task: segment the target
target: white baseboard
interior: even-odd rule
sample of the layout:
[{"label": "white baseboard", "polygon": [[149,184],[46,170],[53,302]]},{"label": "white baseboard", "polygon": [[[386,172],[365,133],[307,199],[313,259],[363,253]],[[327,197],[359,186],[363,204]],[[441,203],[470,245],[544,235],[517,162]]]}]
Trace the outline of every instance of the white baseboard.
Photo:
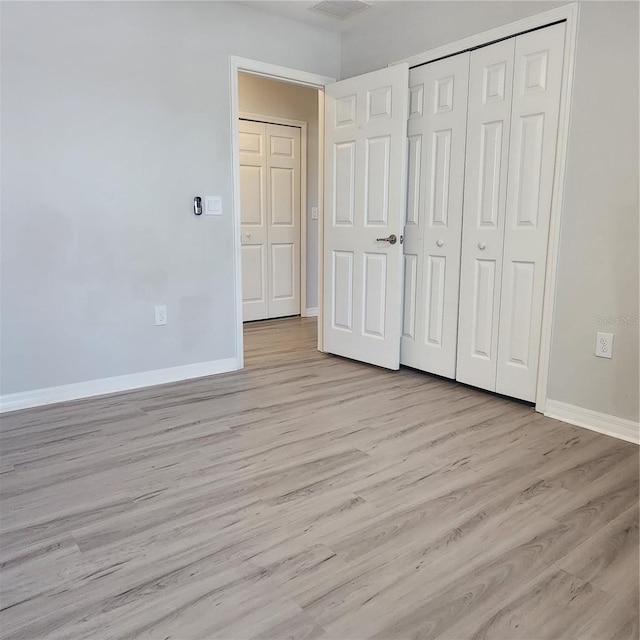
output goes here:
[{"label": "white baseboard", "polygon": [[305,313],[304,317],[313,317],[318,316],[318,307],[313,307],[311,308],[306,308]]},{"label": "white baseboard", "polygon": [[558,401],[548,399],[546,402],[544,415],[548,417],[553,418],[627,441],[636,444],[640,444],[640,424],[631,420],[621,418],[597,412]]},{"label": "white baseboard", "polygon": [[207,376],[238,370],[238,362],[236,358],[229,358],[205,362],[100,379],[77,383],[8,394],[0,396],[0,413],[108,394]]}]

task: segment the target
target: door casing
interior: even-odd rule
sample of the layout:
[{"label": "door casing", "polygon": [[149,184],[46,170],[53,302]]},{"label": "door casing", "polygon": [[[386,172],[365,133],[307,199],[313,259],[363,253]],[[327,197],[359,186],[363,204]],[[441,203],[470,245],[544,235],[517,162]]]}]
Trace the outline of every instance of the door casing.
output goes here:
[{"label": "door casing", "polygon": [[[243,72],[314,88],[318,89],[318,152],[319,156],[318,223],[318,252],[322,252],[322,234],[324,214],[323,207],[323,171],[322,167],[324,160],[324,86],[336,82],[334,78],[269,63],[236,56],[230,56],[230,121],[232,157],[233,191],[232,213],[234,264],[236,348],[237,369],[244,368],[242,281],[241,276],[241,228],[238,123],[241,116],[238,99],[238,73]],[[322,309],[322,273],[318,274],[318,308]],[[319,314],[318,321],[318,348],[322,350],[321,338],[322,334],[321,318]],[[305,205],[301,219],[306,218],[306,201]],[[306,243],[306,226],[304,234]]]}]

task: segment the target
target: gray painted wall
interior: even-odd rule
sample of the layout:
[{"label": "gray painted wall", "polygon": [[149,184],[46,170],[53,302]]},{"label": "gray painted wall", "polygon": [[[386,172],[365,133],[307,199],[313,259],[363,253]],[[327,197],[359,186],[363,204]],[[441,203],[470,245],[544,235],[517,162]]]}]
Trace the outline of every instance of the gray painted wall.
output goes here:
[{"label": "gray painted wall", "polygon": [[[337,77],[339,73],[339,35],[235,4],[215,2],[1,2],[2,186],[1,271],[1,393],[5,394],[235,356],[235,310],[233,274],[232,185],[229,76],[229,55],[236,55]],[[190,211],[193,195],[221,195],[225,216],[196,218]],[[168,326],[153,327],[153,306],[168,305]]]},{"label": "gray painted wall", "polygon": [[[638,317],[639,297],[639,202],[638,198],[639,180],[639,5],[635,2],[586,2],[581,9],[566,183],[549,392],[550,398],[624,418],[638,421],[639,365]],[[612,360],[593,357],[596,331],[615,333]],[[634,316],[636,324],[617,324]]]},{"label": "gray painted wall", "polygon": [[[591,410],[638,421],[639,367],[638,324],[600,324],[602,317],[614,321],[638,315],[638,175],[638,70],[638,2],[583,2],[580,15],[573,104],[567,162],[567,170],[549,387],[549,398]],[[342,35],[342,77],[349,77],[385,66],[389,63],[562,4],[542,2],[404,2],[394,11]],[[597,330],[615,333],[613,360],[594,357]]]},{"label": "gray painted wall", "polygon": [[240,73],[238,87],[239,108],[241,112],[292,119],[307,122],[307,202],[306,211],[301,212],[306,215],[307,233],[307,255],[306,266],[307,308],[317,307],[318,275],[318,220],[311,220],[311,208],[318,205],[318,90],[311,88],[244,73]]}]

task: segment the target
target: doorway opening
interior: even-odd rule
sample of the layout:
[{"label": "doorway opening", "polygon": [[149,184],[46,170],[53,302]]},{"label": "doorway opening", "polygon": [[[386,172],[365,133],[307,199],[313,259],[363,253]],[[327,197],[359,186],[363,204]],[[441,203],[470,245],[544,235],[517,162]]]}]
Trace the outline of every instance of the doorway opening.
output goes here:
[{"label": "doorway opening", "polygon": [[281,317],[317,315],[317,196],[319,188],[318,173],[318,91],[314,89],[241,72],[238,77],[240,206],[242,234],[241,243],[243,306],[243,322]]},{"label": "doorway opening", "polygon": [[319,300],[318,253],[321,248],[323,165],[324,86],[334,79],[249,60],[231,58],[233,159],[236,242],[236,307],[238,334],[237,354],[244,367],[244,326],[257,321],[278,322],[277,318],[311,318],[305,323],[314,322],[318,314]]}]

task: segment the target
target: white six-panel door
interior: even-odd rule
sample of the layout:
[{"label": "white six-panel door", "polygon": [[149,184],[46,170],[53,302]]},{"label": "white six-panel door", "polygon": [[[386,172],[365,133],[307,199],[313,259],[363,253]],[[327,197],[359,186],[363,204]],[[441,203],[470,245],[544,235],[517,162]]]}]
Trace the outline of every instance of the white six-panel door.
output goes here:
[{"label": "white six-panel door", "polygon": [[239,126],[241,209],[243,317],[245,321],[300,314],[300,128],[241,120]]},{"label": "white six-panel door", "polygon": [[499,321],[496,392],[530,401],[535,400],[541,329],[545,272],[558,124],[565,27],[563,23],[516,37],[508,186],[507,195],[501,300]]},{"label": "white six-panel door", "polygon": [[[325,187],[323,345],[325,351],[392,369],[399,369],[402,304],[402,247],[400,243],[404,213],[406,172],[406,135],[408,68],[406,64],[392,67],[332,84],[325,88]],[[395,245],[383,239],[396,236]]]},{"label": "white six-panel door", "polygon": [[497,364],[505,209],[506,203],[515,39],[509,39],[471,52],[469,78],[468,117],[465,174],[457,364],[456,379],[480,388],[495,390]]},{"label": "white six-panel door", "polygon": [[461,241],[465,155],[469,53],[467,52],[413,69],[409,73],[408,175],[404,254],[404,300],[401,363],[415,368],[452,378],[456,375],[456,361]]}]

